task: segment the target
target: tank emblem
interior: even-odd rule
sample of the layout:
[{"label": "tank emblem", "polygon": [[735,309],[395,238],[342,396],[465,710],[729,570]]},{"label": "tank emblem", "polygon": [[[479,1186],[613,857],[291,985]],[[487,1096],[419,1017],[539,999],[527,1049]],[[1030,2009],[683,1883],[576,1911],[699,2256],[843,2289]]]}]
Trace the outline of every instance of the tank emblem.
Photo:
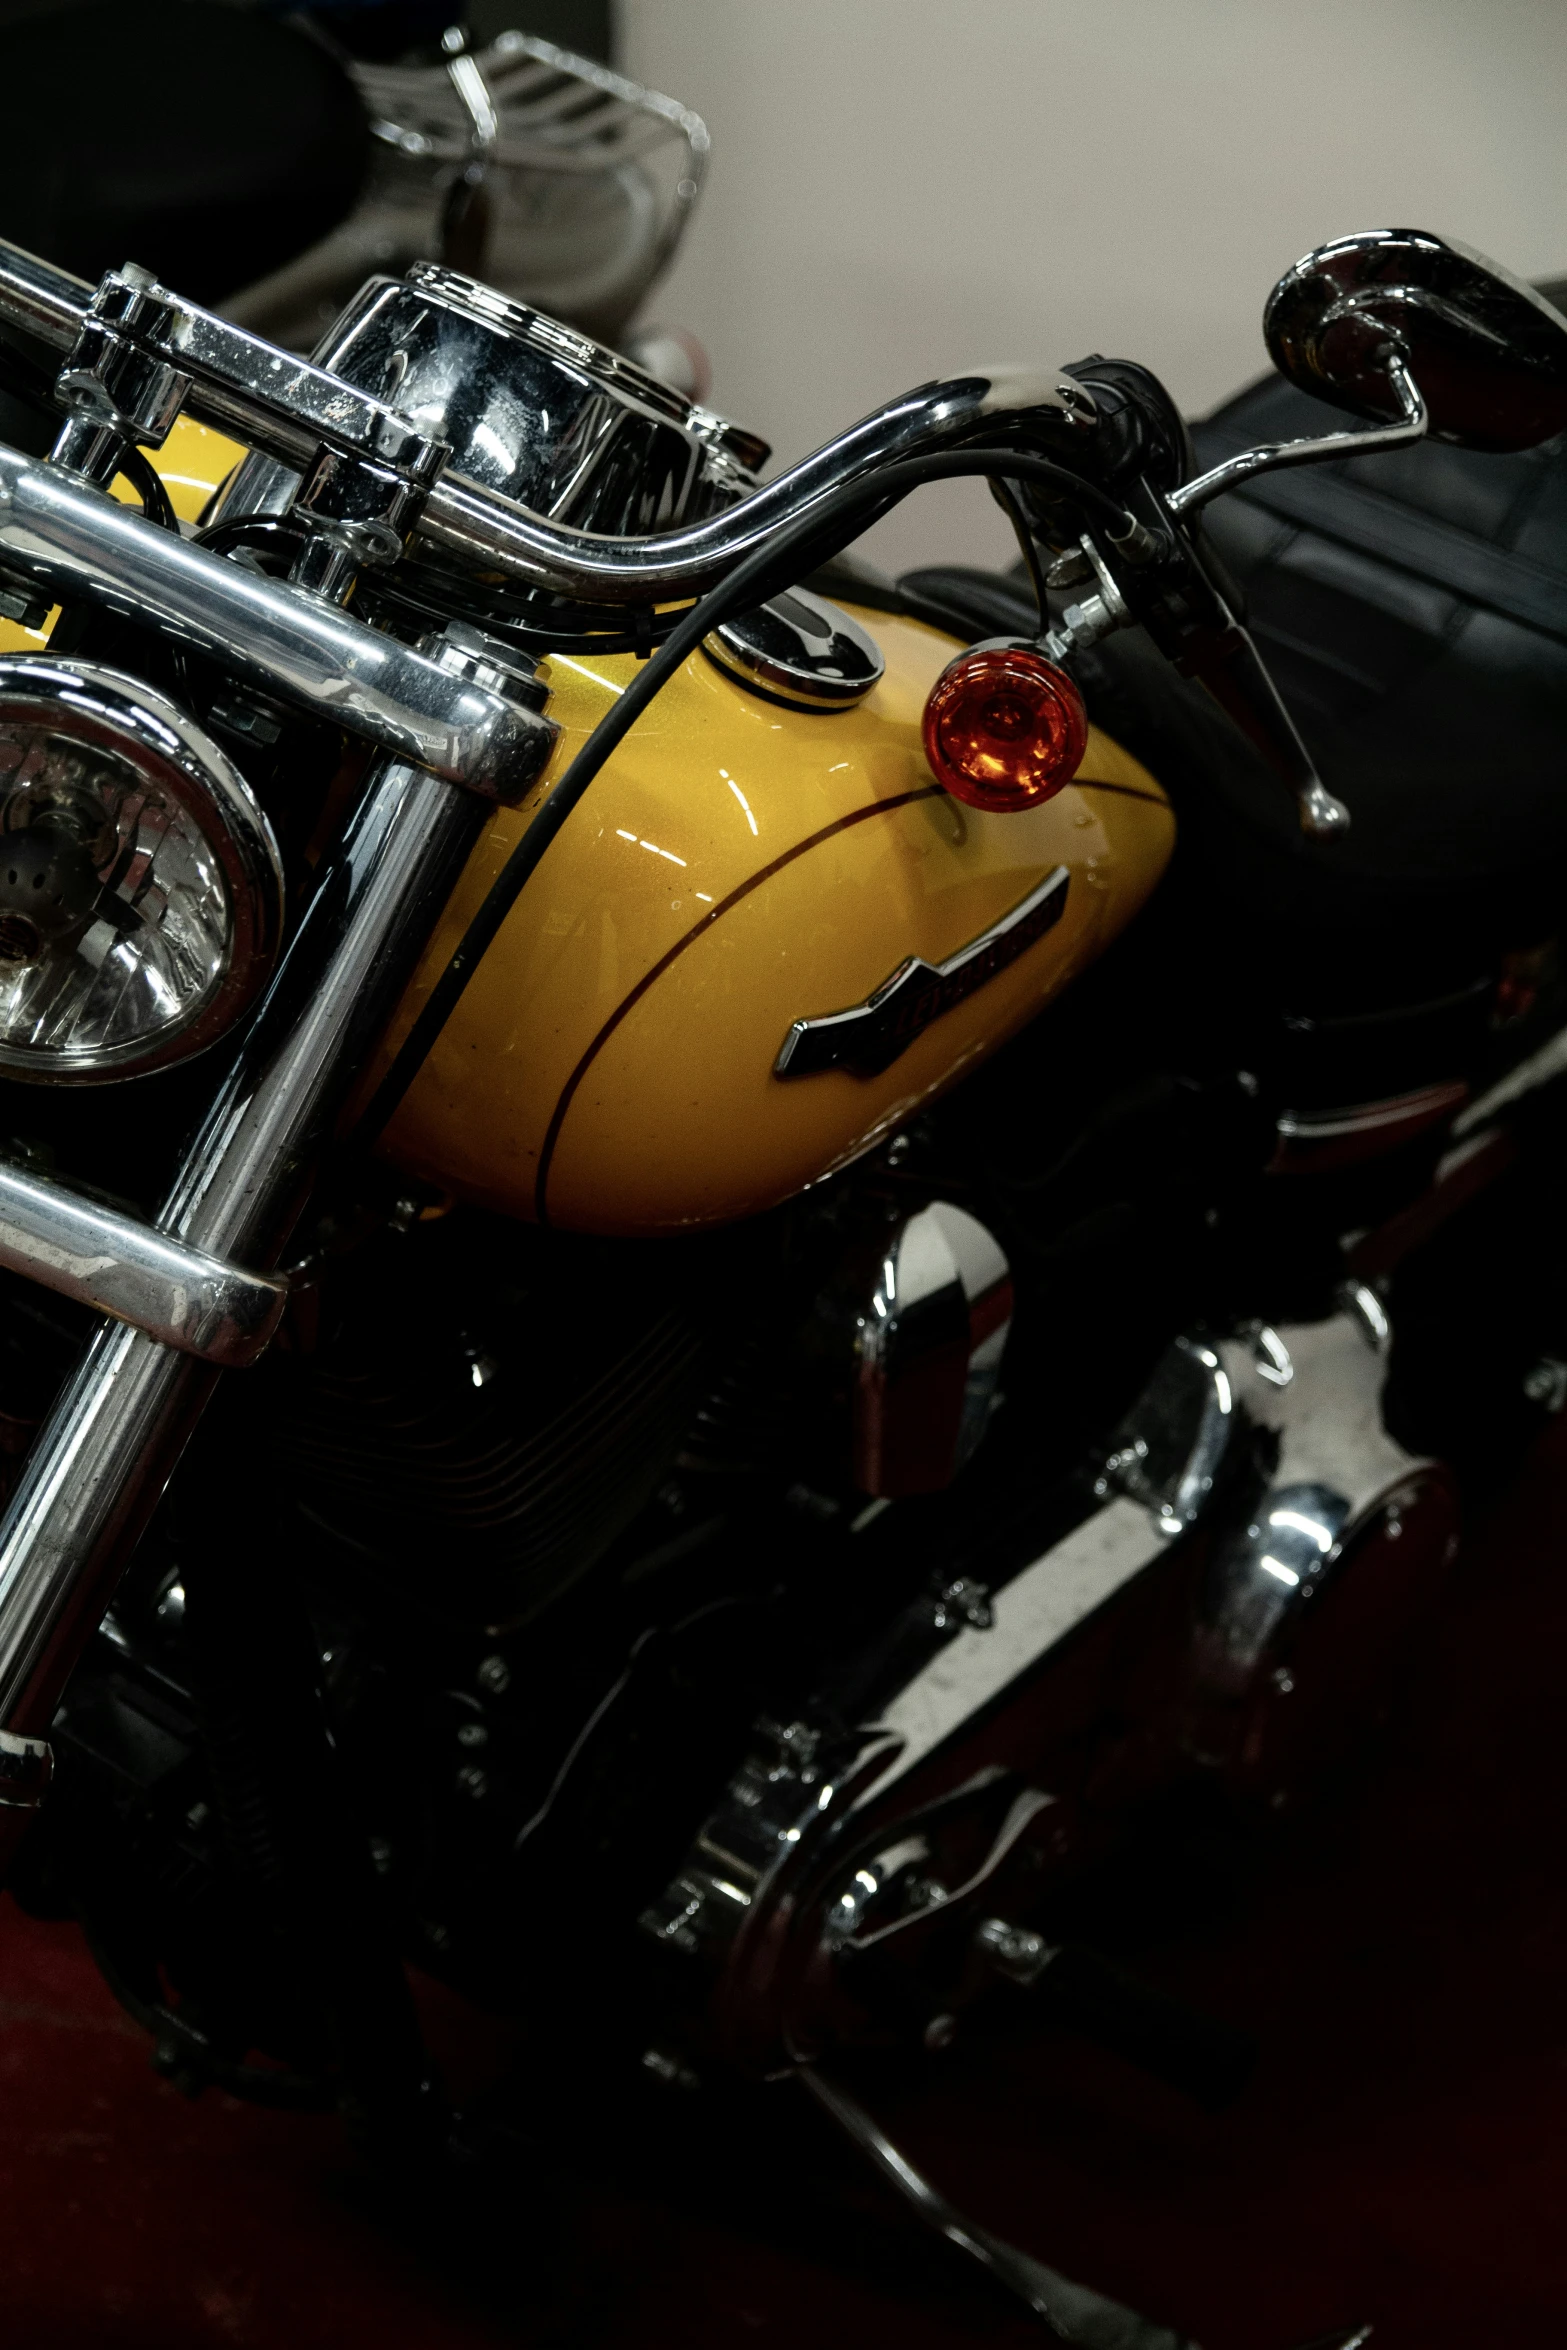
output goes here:
[{"label": "tank emblem", "polygon": [[864,1002],[829,1014],[794,1021],[776,1058],[775,1077],[791,1079],[838,1069],[866,1078],[882,1074],[940,1016],[958,1005],[1015,961],[1060,920],[1067,899],[1069,868],[1059,865],[1004,916],[938,966],[917,957],[907,958]]}]

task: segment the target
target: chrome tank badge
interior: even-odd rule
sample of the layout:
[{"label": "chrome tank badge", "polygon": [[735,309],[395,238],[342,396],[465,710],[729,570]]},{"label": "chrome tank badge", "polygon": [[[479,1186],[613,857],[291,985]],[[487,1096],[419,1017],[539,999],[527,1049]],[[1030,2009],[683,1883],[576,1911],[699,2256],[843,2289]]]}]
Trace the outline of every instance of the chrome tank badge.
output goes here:
[{"label": "chrome tank badge", "polygon": [[971,996],[1054,927],[1064,912],[1071,875],[1067,866],[1058,866],[1005,915],[941,964],[933,966],[920,957],[907,958],[864,1002],[832,1013],[794,1020],[774,1064],[774,1076],[788,1080],[836,1070],[867,1078],[884,1073],[937,1018]]}]

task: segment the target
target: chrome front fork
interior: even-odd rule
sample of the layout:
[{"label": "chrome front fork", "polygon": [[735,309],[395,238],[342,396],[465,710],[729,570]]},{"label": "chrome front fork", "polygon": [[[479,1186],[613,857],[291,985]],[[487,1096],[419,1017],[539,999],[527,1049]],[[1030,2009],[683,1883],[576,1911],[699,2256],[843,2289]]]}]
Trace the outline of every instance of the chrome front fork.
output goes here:
[{"label": "chrome front fork", "polygon": [[[308,1195],[314,1163],[410,978],[493,804],[408,765],[382,760],[372,769],[351,827],[328,862],[278,972],[207,1115],[184,1155],[156,1228],[201,1257],[268,1271],[276,1264]],[[0,1868],[49,1782],[48,1731],[70,1672],[106,1609],[123,1566],[166,1485],[220,1373],[213,1362],[123,1322],[104,1320],[46,1419],[0,1527]]]}]

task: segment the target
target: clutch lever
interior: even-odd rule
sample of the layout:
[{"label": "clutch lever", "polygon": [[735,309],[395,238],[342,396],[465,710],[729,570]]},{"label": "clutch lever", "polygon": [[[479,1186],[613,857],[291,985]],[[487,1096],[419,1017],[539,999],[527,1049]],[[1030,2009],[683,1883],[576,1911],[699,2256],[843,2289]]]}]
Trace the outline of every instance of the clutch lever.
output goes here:
[{"label": "clutch lever", "polygon": [[1232,617],[1223,632],[1204,630],[1183,646],[1180,666],[1200,682],[1265,758],[1295,796],[1302,831],[1314,838],[1332,838],[1348,829],[1352,821],[1349,809],[1323,782],[1307,748],[1249,631]]}]

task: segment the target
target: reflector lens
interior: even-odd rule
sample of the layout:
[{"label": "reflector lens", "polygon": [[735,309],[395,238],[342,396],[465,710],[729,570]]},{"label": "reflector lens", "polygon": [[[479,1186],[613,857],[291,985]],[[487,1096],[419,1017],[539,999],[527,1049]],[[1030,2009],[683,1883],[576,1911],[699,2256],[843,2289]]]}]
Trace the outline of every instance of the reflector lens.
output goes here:
[{"label": "reflector lens", "polygon": [[1042,804],[1073,779],[1087,747],[1088,721],[1076,683],[1061,669],[1029,648],[978,649],[953,661],[936,682],[926,706],[923,727],[925,754],[938,781],[955,799],[991,812],[1008,812]]}]

